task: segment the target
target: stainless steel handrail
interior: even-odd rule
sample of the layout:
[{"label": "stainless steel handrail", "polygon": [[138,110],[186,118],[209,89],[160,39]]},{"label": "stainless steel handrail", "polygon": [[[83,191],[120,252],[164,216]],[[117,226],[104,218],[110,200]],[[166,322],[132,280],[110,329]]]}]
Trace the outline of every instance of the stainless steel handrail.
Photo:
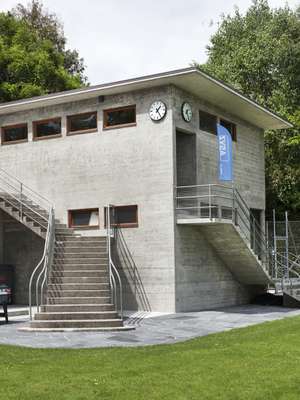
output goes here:
[{"label": "stainless steel handrail", "polygon": [[42,199],[42,202],[46,202],[46,203],[50,208],[51,204],[48,199],[47,199],[34,190],[14,176],[6,171],[0,168],[0,174],[2,174],[6,176],[6,178],[8,178],[12,180],[13,182],[17,182],[22,188],[29,191],[32,195],[37,197],[40,200],[39,203]]},{"label": "stainless steel handrail", "polygon": [[[52,262],[52,255],[54,246],[55,238],[55,226],[54,209],[51,207],[50,211],[46,236],[43,254],[41,259],[33,271],[29,283],[29,312],[30,320],[32,320],[33,316],[32,308],[33,310],[32,294],[35,276],[38,274],[35,283],[36,309],[39,313],[43,300],[44,288],[46,280],[49,275],[49,270],[51,266]],[[41,287],[39,287],[40,281],[43,278]],[[40,291],[40,297],[39,294],[39,289]]]},{"label": "stainless steel handrail", "polygon": [[106,219],[107,237],[108,259],[109,276],[111,289],[111,293],[112,301],[115,306],[116,311],[118,311],[118,301],[117,290],[118,288],[119,295],[120,315],[123,320],[123,290],[122,281],[119,273],[112,259],[111,250],[111,233],[116,227],[112,227],[111,220],[111,210],[113,210],[113,206],[109,204],[106,208]]},{"label": "stainless steel handrail", "polygon": [[[49,269],[52,263],[52,255],[55,239],[55,224],[54,209],[49,201],[44,197],[4,170],[0,168],[0,197],[14,209],[19,210],[19,217],[20,221],[24,222],[24,216],[42,228],[46,229],[46,234],[43,254],[41,259],[32,272],[29,282],[29,309],[30,319],[33,319],[33,304],[32,297],[33,285],[35,284],[36,307],[38,312],[43,301],[45,284],[47,283],[47,278],[49,274]],[[41,279],[42,283],[40,284]]]},{"label": "stainless steel handrail", "polygon": [[[19,189],[15,187],[9,183],[4,181],[2,177],[0,177],[0,180],[4,182],[4,186],[0,185],[1,190],[0,193],[4,193],[4,197],[0,195],[7,203],[16,208],[17,205],[18,204],[20,219],[22,219],[24,215],[31,218],[34,221],[40,225],[42,225],[41,221],[36,220],[34,216],[28,214],[28,210],[32,212],[33,214],[38,216],[42,219],[47,222],[47,218],[37,210],[32,208],[30,205],[28,196],[25,195],[23,191],[23,186],[21,185]],[[15,190],[15,193],[10,190],[11,188]],[[15,200],[17,204],[15,204],[12,200]],[[46,210],[48,212],[48,206]]]},{"label": "stainless steel handrail", "polygon": [[[255,218],[246,202],[236,187],[214,183],[214,184],[182,186],[176,187],[176,210],[182,219],[186,216],[181,212],[186,212],[189,218],[193,217],[208,220],[224,218],[229,220],[230,214],[232,219],[232,223],[238,227],[242,236],[244,237],[248,245],[260,260],[263,267],[273,276],[273,266],[274,250],[268,245],[265,234],[260,224]],[[289,257],[289,271],[294,267],[293,274],[299,274],[295,269],[300,270],[299,259],[295,258]],[[227,212],[227,216],[223,217],[225,211]],[[205,213],[201,212],[206,209]],[[281,268],[279,264],[277,268]]]}]

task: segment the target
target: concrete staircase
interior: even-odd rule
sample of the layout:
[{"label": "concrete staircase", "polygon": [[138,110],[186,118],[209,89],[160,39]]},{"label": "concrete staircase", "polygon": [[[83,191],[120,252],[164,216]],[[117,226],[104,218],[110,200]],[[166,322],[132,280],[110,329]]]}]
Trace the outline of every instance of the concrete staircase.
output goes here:
[{"label": "concrete staircase", "polygon": [[219,256],[239,282],[249,285],[266,285],[271,282],[271,278],[258,257],[249,246],[249,242],[245,239],[239,227],[228,221],[223,221],[225,222],[203,224],[199,225],[200,229],[204,234],[206,238],[215,250]]},{"label": "concrete staircase", "polygon": [[[128,329],[123,326],[123,320],[119,317],[115,306],[112,301],[108,263],[108,255],[106,237],[81,236],[56,219],[55,224],[55,238],[53,259],[48,280],[45,304],[41,306],[40,312],[36,313],[27,330],[53,331],[72,330],[111,330]],[[25,195],[19,197],[5,192],[0,192],[0,208],[42,238],[46,238],[49,216],[49,212]]]},{"label": "concrete staircase", "polygon": [[110,330],[123,328],[123,320],[119,318],[114,306],[111,302],[111,293],[109,279],[107,245],[105,237],[82,237],[70,232],[70,235],[56,235],[55,252],[47,292],[47,302],[39,313],[35,314],[34,319],[31,323],[31,328],[42,330]]},{"label": "concrete staircase", "polygon": [[[6,213],[21,223],[42,238],[45,239],[46,235],[49,214],[46,210],[35,204],[29,199],[23,196],[22,203],[22,207],[20,207],[20,203],[15,197],[8,194],[4,192],[0,192],[0,208]],[[73,230],[68,228],[65,224],[60,223],[60,221],[56,219],[56,226],[55,224],[56,233],[61,235],[73,233]]]}]

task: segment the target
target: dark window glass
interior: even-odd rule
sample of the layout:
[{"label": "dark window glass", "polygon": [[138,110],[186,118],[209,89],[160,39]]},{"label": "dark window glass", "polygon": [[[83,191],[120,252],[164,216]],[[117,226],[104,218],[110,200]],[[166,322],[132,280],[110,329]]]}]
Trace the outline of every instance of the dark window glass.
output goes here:
[{"label": "dark window glass", "polygon": [[236,125],[235,124],[225,120],[220,119],[220,125],[221,125],[227,129],[230,133],[232,137],[232,140],[235,141],[237,140],[236,127]]},{"label": "dark window glass", "polygon": [[98,113],[94,112],[92,113],[88,113],[77,115],[69,116],[68,119],[68,132],[84,131],[85,130],[97,129],[97,114]]},{"label": "dark window glass", "polygon": [[21,124],[23,125],[19,125],[8,127],[6,127],[2,128],[2,141],[3,143],[10,142],[27,140],[28,136],[28,131],[27,124]]},{"label": "dark window glass", "polygon": [[104,111],[104,128],[108,127],[112,127],[120,125],[132,124],[136,122],[136,110],[135,106],[131,106],[133,107],[126,107],[117,109],[107,110]]},{"label": "dark window glass", "polygon": [[46,121],[34,122],[34,136],[38,138],[61,134],[61,121],[60,117],[55,119],[48,120]]},{"label": "dark window glass", "polygon": [[86,210],[75,210],[69,211],[69,225],[72,227],[95,227],[99,226],[99,213],[98,209],[88,209]]},{"label": "dark window glass", "polygon": [[202,111],[199,111],[200,126],[200,130],[201,130],[212,133],[212,134],[216,134],[217,120],[216,116]]},{"label": "dark window glass", "polygon": [[[130,205],[128,206],[115,206],[115,207],[111,209],[111,213],[110,220],[112,225],[115,225],[123,227],[127,227],[138,226],[138,209],[137,205]],[[105,227],[107,218],[106,217],[107,210],[105,207]]]}]

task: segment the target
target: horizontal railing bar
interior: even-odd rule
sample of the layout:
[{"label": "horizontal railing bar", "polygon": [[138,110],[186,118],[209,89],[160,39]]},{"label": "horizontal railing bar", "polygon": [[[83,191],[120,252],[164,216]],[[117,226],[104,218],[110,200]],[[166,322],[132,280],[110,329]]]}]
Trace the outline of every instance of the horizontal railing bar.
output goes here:
[{"label": "horizontal railing bar", "polygon": [[[51,206],[51,202],[43,196],[38,193],[34,190],[22,182],[18,179],[12,176],[12,175],[1,169],[0,170],[0,178],[4,179],[6,179],[1,177],[1,174],[8,176],[10,180],[14,182],[18,182],[18,184],[22,185],[23,192],[24,190],[24,189],[29,191],[32,194],[38,198],[43,200],[46,201],[49,206]],[[16,189],[17,189],[14,185],[13,187]],[[10,185],[12,186],[11,183]]]},{"label": "horizontal railing bar", "polygon": [[219,184],[215,183],[217,184],[204,184],[194,185],[180,186],[176,186],[176,189],[190,188],[203,187],[217,187],[215,186],[225,188],[231,190],[232,190],[232,188],[231,186],[221,185],[223,184]]},{"label": "horizontal railing bar", "polygon": [[177,200],[181,200],[185,199],[186,200],[190,199],[205,198],[217,198],[231,200],[233,199],[231,197],[223,196],[218,194],[214,194],[208,195],[210,194],[204,194],[206,195],[202,195],[186,196],[177,196],[176,198]]}]

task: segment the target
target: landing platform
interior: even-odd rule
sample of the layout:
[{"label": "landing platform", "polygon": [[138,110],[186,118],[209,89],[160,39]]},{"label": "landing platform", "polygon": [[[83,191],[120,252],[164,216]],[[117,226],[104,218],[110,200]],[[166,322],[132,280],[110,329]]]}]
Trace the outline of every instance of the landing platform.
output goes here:
[{"label": "landing platform", "polygon": [[32,332],[20,331],[19,328],[28,326],[28,317],[14,317],[7,325],[0,320],[0,344],[24,346],[34,348],[84,348],[132,346],[142,346],[175,343],[198,337],[264,322],[296,316],[300,316],[300,310],[271,306],[245,305],[214,310],[197,312],[158,315],[145,313],[137,313],[130,316],[125,322],[125,326],[135,326],[136,330],[113,332]]}]

